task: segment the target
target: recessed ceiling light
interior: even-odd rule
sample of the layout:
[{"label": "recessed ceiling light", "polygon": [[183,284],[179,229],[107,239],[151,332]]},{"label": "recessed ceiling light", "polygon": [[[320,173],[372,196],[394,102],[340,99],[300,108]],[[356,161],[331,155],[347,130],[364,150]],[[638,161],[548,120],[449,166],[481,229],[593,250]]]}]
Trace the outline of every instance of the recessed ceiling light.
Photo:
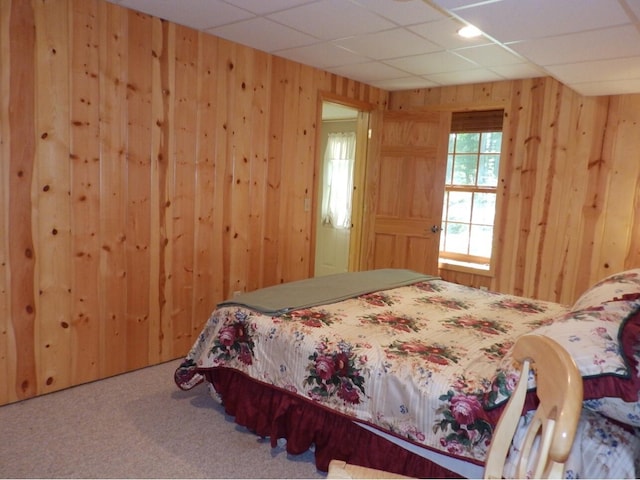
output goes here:
[{"label": "recessed ceiling light", "polygon": [[461,36],[465,38],[474,38],[480,36],[482,33],[479,29],[472,25],[467,25],[459,29],[457,33]]}]

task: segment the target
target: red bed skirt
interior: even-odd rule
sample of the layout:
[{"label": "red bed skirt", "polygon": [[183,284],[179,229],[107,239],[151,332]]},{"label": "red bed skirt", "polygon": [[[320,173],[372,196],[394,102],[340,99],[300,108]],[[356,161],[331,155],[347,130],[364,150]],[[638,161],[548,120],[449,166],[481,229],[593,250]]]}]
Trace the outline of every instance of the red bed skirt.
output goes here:
[{"label": "red bed skirt", "polygon": [[306,452],[311,446],[315,446],[315,459],[318,470],[327,472],[329,463],[333,459],[343,460],[349,463],[420,478],[461,478],[460,476],[355,424],[349,419],[287,392],[256,381],[237,371],[221,368],[199,370],[213,386],[222,399],[226,413],[236,418],[235,422],[263,437],[269,437],[274,448],[279,438],[286,438],[286,451],[294,456]]}]

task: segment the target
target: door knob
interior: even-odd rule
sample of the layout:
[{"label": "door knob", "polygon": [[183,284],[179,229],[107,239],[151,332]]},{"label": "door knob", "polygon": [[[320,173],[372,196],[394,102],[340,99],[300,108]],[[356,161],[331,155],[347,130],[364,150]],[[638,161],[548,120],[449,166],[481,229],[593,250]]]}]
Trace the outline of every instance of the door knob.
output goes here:
[{"label": "door knob", "polygon": [[437,233],[443,229],[438,225],[432,225],[431,230],[432,233]]}]

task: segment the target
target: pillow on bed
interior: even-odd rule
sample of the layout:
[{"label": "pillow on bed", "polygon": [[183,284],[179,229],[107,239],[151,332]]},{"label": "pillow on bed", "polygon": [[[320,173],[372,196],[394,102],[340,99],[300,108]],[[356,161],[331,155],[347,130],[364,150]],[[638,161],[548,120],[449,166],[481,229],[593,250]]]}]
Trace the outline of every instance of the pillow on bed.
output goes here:
[{"label": "pillow on bed", "polygon": [[[615,384],[607,388],[595,388],[589,397],[585,394],[585,398],[598,398],[596,392],[600,391],[613,393],[622,390],[625,394],[613,395],[634,402],[638,399],[640,387],[640,310],[637,306],[637,301],[640,297],[640,268],[635,268],[611,275],[598,282],[582,294],[572,307],[572,313],[583,310],[598,309],[611,302],[635,302],[636,308],[622,320],[617,337],[622,357],[627,366],[630,383],[620,384],[612,379],[608,379]],[[587,382],[585,384],[585,389],[592,386],[601,387],[602,382]],[[596,378],[592,380],[599,380],[602,378]]]},{"label": "pillow on bed", "polygon": [[584,292],[573,305],[571,309],[572,311],[589,309],[597,307],[607,302],[623,299],[632,300],[640,297],[640,268],[638,269],[632,269],[608,276],[595,284]]},{"label": "pillow on bed", "polygon": [[[574,359],[583,378],[584,398],[589,399],[608,397],[620,398],[627,402],[637,402],[640,389],[640,380],[638,369],[640,358],[640,298],[633,300],[622,300],[605,302],[599,306],[582,310],[571,311],[554,319],[553,323],[536,328],[531,333],[544,335],[553,339],[565,348]],[[515,385],[508,380],[517,377],[517,367],[513,363],[511,353],[507,353],[501,363],[484,407],[492,408],[502,404],[510,394],[509,390]],[[535,376],[529,378],[531,390],[535,387]]]},{"label": "pillow on bed", "polygon": [[628,364],[631,380],[638,393],[638,400],[640,400],[640,307],[637,307],[635,311],[624,320],[619,332],[618,339],[625,360]]},{"label": "pillow on bed", "polygon": [[585,398],[595,398],[607,396],[623,398],[628,401],[636,401],[638,397],[638,385],[636,370],[637,362],[629,354],[636,346],[634,333],[638,325],[638,311],[640,307],[640,299],[604,302],[600,306],[581,310],[575,310],[556,318],[552,324],[541,326],[532,332],[551,337],[566,349],[576,362],[584,380]]}]

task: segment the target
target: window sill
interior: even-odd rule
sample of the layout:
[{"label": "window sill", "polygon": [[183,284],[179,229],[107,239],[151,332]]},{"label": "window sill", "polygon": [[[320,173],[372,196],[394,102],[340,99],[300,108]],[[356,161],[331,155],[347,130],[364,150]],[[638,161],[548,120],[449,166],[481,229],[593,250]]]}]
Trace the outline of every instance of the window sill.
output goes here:
[{"label": "window sill", "polygon": [[447,259],[439,259],[439,269],[449,270],[478,275],[489,277],[493,277],[493,272],[489,264],[481,264],[468,262],[464,262]]}]

